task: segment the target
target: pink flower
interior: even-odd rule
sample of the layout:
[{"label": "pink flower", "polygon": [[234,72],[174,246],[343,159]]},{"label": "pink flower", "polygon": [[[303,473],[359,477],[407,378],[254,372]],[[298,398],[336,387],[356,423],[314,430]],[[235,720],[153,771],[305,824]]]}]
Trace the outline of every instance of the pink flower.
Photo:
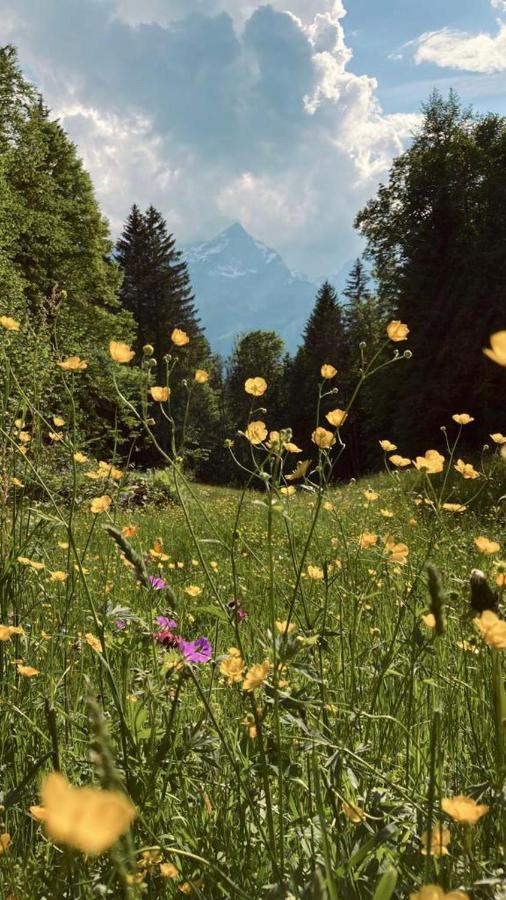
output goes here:
[{"label": "pink flower", "polygon": [[212,649],[209,640],[205,637],[201,636],[194,641],[190,642],[180,639],[179,642],[179,648],[184,657],[187,662],[200,663],[204,663],[208,662],[212,654]]}]

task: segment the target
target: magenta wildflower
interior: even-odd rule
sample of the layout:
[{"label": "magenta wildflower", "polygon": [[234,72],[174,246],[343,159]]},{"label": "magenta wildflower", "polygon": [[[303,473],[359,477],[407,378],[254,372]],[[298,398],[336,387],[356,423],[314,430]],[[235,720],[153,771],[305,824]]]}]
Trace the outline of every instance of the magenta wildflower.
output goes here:
[{"label": "magenta wildflower", "polygon": [[156,576],[148,575],[148,580],[155,591],[156,590],[161,590],[167,588],[166,582],[161,578]]},{"label": "magenta wildflower", "polygon": [[117,629],[121,630],[125,629],[126,625],[126,624],[125,620],[121,619],[116,619],[115,621],[115,625]]},{"label": "magenta wildflower", "polygon": [[156,622],[163,628],[168,629],[172,629],[177,628],[177,623],[173,620],[169,619],[168,617],[163,615],[156,616]]},{"label": "magenta wildflower", "polygon": [[194,641],[188,642],[181,638],[179,642],[179,648],[184,657],[187,662],[200,663],[204,663],[208,662],[212,654],[212,649],[209,640],[205,637],[201,636]]}]

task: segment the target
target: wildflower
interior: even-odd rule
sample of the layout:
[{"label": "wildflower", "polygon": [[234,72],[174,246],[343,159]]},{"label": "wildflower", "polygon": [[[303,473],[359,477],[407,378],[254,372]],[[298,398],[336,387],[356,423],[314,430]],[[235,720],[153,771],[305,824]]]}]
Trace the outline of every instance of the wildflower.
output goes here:
[{"label": "wildflower", "polygon": [[24,634],[24,630],[19,626],[9,626],[0,624],[0,641],[3,642],[10,640],[13,635],[20,635]]},{"label": "wildflower", "polygon": [[307,471],[310,466],[310,460],[300,460],[297,464],[294,470],[290,473],[286,475],[286,480],[289,481],[297,480],[301,478],[305,475]]},{"label": "wildflower", "polygon": [[323,503],[323,507],[325,511],[330,512],[334,510],[334,505],[330,501],[326,501]]},{"label": "wildflower", "polygon": [[333,433],[329,431],[322,427],[318,427],[312,434],[312,442],[316,445],[321,449],[329,449],[335,443],[335,439]]},{"label": "wildflower", "polygon": [[255,397],[259,397],[264,395],[267,389],[267,383],[264,378],[260,377],[255,377],[253,378],[249,378],[245,381],[244,388],[246,393],[250,395]]},{"label": "wildflower", "polygon": [[228,685],[231,686],[234,684],[239,683],[242,679],[245,667],[244,661],[239,651],[234,646],[228,649],[228,655],[220,662],[220,672],[226,679]]},{"label": "wildflower", "polygon": [[442,472],[444,467],[444,456],[435,450],[428,450],[423,457],[418,455],[414,461],[414,465],[419,471],[423,471],[429,474],[436,474]]},{"label": "wildflower", "polygon": [[323,580],[324,576],[323,570],[319,567],[311,565],[307,565],[307,573],[309,577],[313,580]]},{"label": "wildflower", "polygon": [[300,448],[294,443],[290,441],[288,441],[283,443],[283,449],[290,453],[297,454],[302,452],[302,449]]},{"label": "wildflower", "polygon": [[92,513],[96,515],[102,513],[106,511],[110,508],[112,501],[111,497],[107,495],[102,495],[102,496],[95,498],[91,501],[90,508]]},{"label": "wildflower", "polygon": [[133,525],[127,525],[122,527],[121,531],[122,535],[126,538],[131,538],[137,535],[138,531],[138,527]]},{"label": "wildflower", "polygon": [[359,547],[362,549],[368,549],[368,548],[376,545],[378,540],[378,536],[374,533],[364,532],[359,536]]},{"label": "wildflower", "polygon": [[497,649],[506,649],[506,621],[499,619],[496,613],[488,609],[483,611],[481,615],[473,621],[477,627],[478,627],[485,641],[488,645]]},{"label": "wildflower", "polygon": [[202,384],[206,383],[209,379],[209,373],[202,369],[196,369],[194,376],[194,381],[198,384]]},{"label": "wildflower", "polygon": [[115,843],[129,828],[135,816],[135,809],[129,799],[123,793],[88,787],[72,787],[61,773],[51,773],[45,777],[41,789],[41,797],[44,810],[44,823],[49,836],[55,842],[65,844],[88,855],[99,855]]},{"label": "wildflower", "polygon": [[411,460],[402,456],[398,454],[395,454],[389,457],[389,461],[395,466],[401,468],[407,467],[411,464]]},{"label": "wildflower", "polygon": [[199,587],[195,585],[189,585],[184,589],[186,594],[193,598],[198,597],[202,592],[202,588]]},{"label": "wildflower", "polygon": [[125,620],[121,619],[116,619],[114,624],[117,629],[121,631],[125,629],[126,628],[126,624]]},{"label": "wildflower", "polygon": [[286,620],[282,621],[280,620],[276,620],[275,625],[278,632],[283,635],[288,635],[294,632],[297,627],[295,623],[290,623]]},{"label": "wildflower", "polygon": [[430,832],[430,848],[429,845],[429,832],[425,831],[421,836],[422,849],[421,852],[424,856],[431,855],[437,857],[443,856],[448,854],[447,846],[450,842],[451,837],[449,829],[445,828],[440,824]]},{"label": "wildflower", "polygon": [[17,556],[17,560],[20,564],[31,568],[36,571],[40,571],[44,569],[45,565],[44,563],[21,556]]},{"label": "wildflower", "polygon": [[469,900],[469,895],[459,890],[447,892],[446,894],[440,886],[429,884],[422,887],[420,891],[416,893],[410,893],[409,900]]},{"label": "wildflower", "polygon": [[241,723],[248,731],[249,738],[253,740],[257,737],[257,729],[254,717],[251,713],[248,713],[241,722]]},{"label": "wildflower", "polygon": [[19,479],[15,477],[10,477],[10,482],[13,487],[22,488],[24,487],[24,485]]},{"label": "wildflower", "polygon": [[167,401],[170,395],[170,390],[168,387],[158,386],[152,386],[150,389],[150,393],[153,400],[157,402],[163,402]]},{"label": "wildflower", "polygon": [[184,346],[190,342],[190,339],[185,331],[176,327],[173,330],[171,334],[171,340],[174,345],[180,347]]},{"label": "wildflower", "polygon": [[87,462],[88,458],[86,455],[79,451],[78,451],[73,454],[73,458],[75,462],[79,464],[83,464]]},{"label": "wildflower", "polygon": [[457,464],[453,467],[457,472],[463,475],[464,479],[475,479],[480,477],[479,474],[470,463],[465,463],[462,459],[458,459]]},{"label": "wildflower", "polygon": [[62,432],[58,432],[50,431],[48,435],[51,441],[54,443],[60,442],[63,438],[64,436]]},{"label": "wildflower", "polygon": [[0,318],[0,327],[6,330],[11,331],[20,331],[20,323],[13,318],[5,315],[1,315]]},{"label": "wildflower", "polygon": [[35,676],[39,674],[39,670],[31,666],[27,666],[21,663],[17,663],[17,671],[21,676],[30,678]]},{"label": "wildflower", "polygon": [[268,432],[264,422],[259,420],[250,422],[245,431],[245,435],[252,445],[259,445],[266,439]]},{"label": "wildflower", "polygon": [[160,630],[153,635],[155,641],[163,645],[167,649],[179,647],[180,638],[177,635],[173,634],[173,630],[177,628],[177,623],[165,616],[161,615],[156,617],[157,624],[160,625]]},{"label": "wildflower", "polygon": [[159,868],[161,877],[166,878],[175,879],[179,877],[179,870],[171,863],[167,862],[165,863],[160,863]]},{"label": "wildflower", "polygon": [[0,835],[0,856],[5,853],[11,843],[11,837],[9,833],[5,832]]},{"label": "wildflower", "polygon": [[164,590],[167,586],[166,582],[161,578],[156,576],[148,575],[148,580],[151,586],[155,590]]},{"label": "wildflower", "polygon": [[364,810],[358,806],[350,803],[346,801],[342,801],[341,808],[345,816],[354,824],[360,824],[364,820],[366,816]]},{"label": "wildflower", "polygon": [[386,452],[392,452],[396,450],[397,450],[397,445],[393,444],[393,443],[386,439],[379,441],[380,447]]},{"label": "wildflower", "polygon": [[329,423],[335,428],[339,428],[345,421],[348,415],[346,411],[338,408],[337,408],[326,414],[326,418]]},{"label": "wildflower", "polygon": [[135,352],[131,349],[129,345],[123,342],[118,342],[110,340],[109,345],[109,352],[111,357],[115,362],[123,364],[124,363],[129,363],[135,355]]},{"label": "wildflower", "polygon": [[452,417],[453,421],[460,425],[464,425],[472,423],[475,419],[465,412],[460,414],[454,414]]},{"label": "wildflower", "polygon": [[492,433],[494,434],[490,434],[491,439],[498,445],[502,445],[506,444],[506,436],[505,436],[500,433]]},{"label": "wildflower", "polygon": [[85,640],[90,647],[97,653],[102,653],[103,651],[102,645],[100,640],[91,633],[85,633]]},{"label": "wildflower", "polygon": [[53,582],[61,582],[59,583],[65,582],[68,578],[68,574],[63,571],[57,570],[50,573],[50,581]]},{"label": "wildflower", "polygon": [[29,807],[29,811],[32,817],[38,821],[44,821],[45,819],[46,811],[43,806],[37,805],[33,805]]},{"label": "wildflower", "polygon": [[393,518],[394,516],[394,512],[390,510],[385,508],[381,508],[379,511],[381,515],[385,518]]},{"label": "wildflower", "polygon": [[474,542],[480,552],[488,555],[496,553],[500,551],[500,544],[485,537],[479,536],[474,539]]},{"label": "wildflower", "polygon": [[293,486],[289,486],[287,487],[281,487],[280,490],[281,494],[285,496],[293,496],[296,492],[296,488]]},{"label": "wildflower", "polygon": [[88,365],[86,361],[81,359],[78,355],[74,355],[76,356],[71,356],[57,363],[58,367],[65,371],[81,371],[87,369]]},{"label": "wildflower", "polygon": [[407,325],[398,320],[392,320],[388,325],[386,330],[387,332],[387,337],[394,342],[400,342],[406,340],[409,332],[409,329]]},{"label": "wildflower", "polygon": [[462,651],[472,653],[476,655],[480,653],[478,649],[474,644],[472,644],[465,639],[461,641],[459,640],[455,641],[455,646]]},{"label": "wildflower", "polygon": [[243,683],[242,688],[244,691],[251,692],[262,686],[270,668],[270,660],[266,660],[261,664],[256,664],[250,667],[247,672]]},{"label": "wildflower", "polygon": [[491,359],[498,364],[502,366],[506,366],[506,329],[495,333],[490,336],[490,340],[491,348],[483,348],[483,352]]},{"label": "wildflower", "polygon": [[421,618],[425,626],[430,629],[434,629],[436,625],[436,619],[434,614],[430,612],[426,614],[422,614]]},{"label": "wildflower", "polygon": [[475,825],[481,817],[487,813],[489,808],[486,804],[477,804],[475,800],[464,795],[459,795],[455,797],[443,799],[441,805],[444,812],[456,821],[462,824]]},{"label": "wildflower", "polygon": [[467,510],[467,506],[462,504],[446,502],[442,504],[442,509],[447,511],[461,513]]},{"label": "wildflower", "polygon": [[31,442],[32,438],[32,437],[29,432],[23,430],[19,432],[18,437],[18,438],[21,442],[22,443],[26,443],[24,444]]},{"label": "wildflower", "polygon": [[320,371],[322,378],[327,379],[332,379],[337,375],[337,371],[335,367],[330,364],[323,364]]},{"label": "wildflower", "polygon": [[204,663],[208,662],[212,654],[212,649],[209,640],[205,637],[202,636],[194,641],[190,642],[183,640],[180,641],[179,648],[185,660],[191,663]]},{"label": "wildflower", "polygon": [[407,545],[403,543],[395,543],[394,539],[388,540],[385,542],[388,555],[388,561],[402,565],[406,564],[409,553],[409,549]]},{"label": "wildflower", "polygon": [[363,492],[363,494],[368,503],[377,501],[379,498],[379,494],[376,492],[370,489],[367,490]]}]

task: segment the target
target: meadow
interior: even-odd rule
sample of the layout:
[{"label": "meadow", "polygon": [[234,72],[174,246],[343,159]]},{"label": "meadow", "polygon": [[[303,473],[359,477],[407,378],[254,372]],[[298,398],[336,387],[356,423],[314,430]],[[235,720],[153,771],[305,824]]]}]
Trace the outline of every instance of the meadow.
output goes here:
[{"label": "meadow", "polygon": [[[73,415],[73,386],[86,362],[78,357],[55,360],[62,378],[60,409],[37,404],[11,371],[6,346],[0,432],[2,473],[0,557],[0,898],[169,897],[328,900],[409,898],[427,900],[505,897],[506,853],[504,622],[500,617],[506,574],[504,542],[505,436],[484,434],[482,457],[470,461],[459,447],[473,416],[458,409],[415,461],[405,458],[388,435],[377,435],[384,451],[384,470],[356,483],[333,480],[335,462],[345,450],[347,409],[315,417],[315,458],[305,464],[290,431],[267,430],[262,373],[246,381],[252,412],[242,434],[230,436],[229,452],[248,447],[248,462],[238,455],[245,476],[243,488],[218,488],[195,483],[185,467],[184,437],[161,452],[161,471],[149,477],[162,488],[139,500],[138,473],[114,453],[106,460],[94,458]],[[155,402],[170,423],[170,383],[154,386],[146,364],[143,396],[132,411],[149,434]],[[110,352],[119,369],[134,355],[125,344],[111,341]],[[320,400],[340,376],[322,360]],[[1,322],[12,344],[20,337],[13,319]],[[178,328],[172,334],[174,356],[185,348]],[[390,323],[389,340],[400,341],[399,323]],[[199,369],[188,396],[206,379]],[[118,387],[118,404],[129,404]]]}]

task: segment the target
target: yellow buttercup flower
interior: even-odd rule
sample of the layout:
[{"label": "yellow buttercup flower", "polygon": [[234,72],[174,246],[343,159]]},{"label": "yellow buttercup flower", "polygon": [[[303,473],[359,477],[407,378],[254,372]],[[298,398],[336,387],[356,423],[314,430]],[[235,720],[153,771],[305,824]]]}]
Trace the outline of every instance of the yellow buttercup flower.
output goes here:
[{"label": "yellow buttercup flower", "polygon": [[5,315],[1,315],[0,318],[0,327],[6,330],[11,331],[20,331],[20,323],[13,318]]},{"label": "yellow buttercup flower", "polygon": [[483,638],[488,645],[497,649],[506,649],[506,621],[502,620],[491,610],[485,610],[480,616],[474,619],[475,624],[481,632]]},{"label": "yellow buttercup flower", "polygon": [[63,432],[58,432],[50,431],[48,435],[50,439],[53,443],[57,443],[61,441],[64,437]]},{"label": "yellow buttercup flower", "polygon": [[250,422],[245,431],[245,435],[252,445],[260,445],[267,437],[268,432],[264,422],[260,420]]},{"label": "yellow buttercup flower", "polygon": [[311,460],[300,460],[297,464],[294,470],[290,473],[286,475],[286,480],[289,481],[297,480],[303,477],[306,473],[311,464]]},{"label": "yellow buttercup flower", "polygon": [[435,450],[427,450],[424,456],[419,456],[413,461],[416,468],[420,471],[426,472],[428,474],[435,474],[443,472],[445,457]]},{"label": "yellow buttercup flower", "polygon": [[379,441],[380,447],[386,452],[392,452],[396,450],[397,450],[397,445],[394,444],[387,439],[384,439]]},{"label": "yellow buttercup flower", "polygon": [[209,379],[209,373],[202,369],[198,369],[195,371],[194,378],[195,382],[199,384],[205,384]]},{"label": "yellow buttercup flower", "polygon": [[295,623],[291,622],[290,623],[286,620],[281,621],[276,619],[275,624],[277,630],[280,634],[284,635],[293,633],[297,627]]},{"label": "yellow buttercup flower", "polygon": [[480,477],[479,473],[474,468],[471,463],[465,463],[462,459],[458,459],[457,463],[455,464],[454,469],[466,479],[475,479]]},{"label": "yellow buttercup flower", "polygon": [[11,837],[9,833],[5,832],[0,835],[0,856],[6,852],[8,848],[11,843]]},{"label": "yellow buttercup flower", "polygon": [[178,328],[174,328],[171,335],[171,340],[174,345],[180,347],[187,345],[190,341],[190,338],[184,330]]},{"label": "yellow buttercup flower", "polygon": [[39,670],[31,666],[27,666],[21,663],[17,663],[17,671],[21,676],[30,678],[35,676],[39,674]]},{"label": "yellow buttercup flower", "polygon": [[88,365],[86,361],[82,359],[77,355],[73,356],[70,356],[65,359],[61,361],[57,362],[57,366],[66,371],[81,371],[87,369]]},{"label": "yellow buttercup flower", "polygon": [[428,613],[426,614],[422,614],[421,618],[425,626],[430,629],[434,629],[436,625],[436,619],[433,613]]},{"label": "yellow buttercup flower", "polygon": [[422,850],[422,854],[426,856],[429,855],[437,857],[443,856],[448,854],[447,848],[451,838],[450,830],[439,824],[434,827],[430,834],[430,848],[429,845],[429,832],[425,831],[421,836]]},{"label": "yellow buttercup flower", "polygon": [[151,386],[150,389],[150,393],[153,400],[157,402],[163,402],[167,401],[170,395],[170,390],[168,387],[158,386]]},{"label": "yellow buttercup flower", "polygon": [[469,424],[476,420],[467,413],[462,413],[460,414],[455,414],[451,417],[457,424],[464,425]]},{"label": "yellow buttercup flower", "polygon": [[283,443],[283,449],[290,453],[297,454],[302,452],[302,449],[300,448],[294,443],[290,441],[288,441]]},{"label": "yellow buttercup flower", "polygon": [[333,410],[326,414],[326,418],[329,423],[335,428],[339,428],[344,423],[348,416],[347,412],[344,410],[338,408]]},{"label": "yellow buttercup flower", "polygon": [[395,466],[401,468],[407,467],[407,466],[411,465],[411,459],[400,456],[399,454],[395,454],[389,457],[389,461]]},{"label": "yellow buttercup flower", "polygon": [[359,547],[362,549],[367,549],[377,544],[378,538],[377,534],[367,532],[363,532],[359,538]]},{"label": "yellow buttercup flower", "polygon": [[84,637],[87,644],[97,653],[103,653],[103,648],[101,642],[98,638],[91,633],[87,632]]},{"label": "yellow buttercup flower", "polygon": [[41,562],[24,557],[18,555],[17,560],[21,565],[27,566],[31,568],[35,571],[42,571],[45,567],[45,563]]},{"label": "yellow buttercup flower", "polygon": [[135,355],[135,353],[128,344],[111,340],[109,343],[109,352],[112,359],[120,364],[129,363]]},{"label": "yellow buttercup flower", "polygon": [[403,543],[397,543],[392,539],[388,540],[385,542],[388,555],[388,561],[401,565],[406,564],[409,553],[409,549],[407,545]]},{"label": "yellow buttercup flower", "polygon": [[162,878],[166,878],[175,879],[179,878],[180,873],[178,869],[171,863],[160,863],[159,870],[160,868],[160,874]]},{"label": "yellow buttercup flower", "polygon": [[480,551],[485,554],[493,554],[499,552],[501,548],[500,544],[485,537],[479,536],[474,539],[474,543]]},{"label": "yellow buttercup flower", "polygon": [[240,652],[236,648],[230,647],[227,655],[220,663],[220,672],[226,679],[228,685],[231,686],[234,684],[238,683],[242,680],[244,671],[246,666]]},{"label": "yellow buttercup flower", "polygon": [[68,578],[68,574],[63,571],[57,570],[50,573],[50,582],[57,582],[64,583]]},{"label": "yellow buttercup flower", "polygon": [[407,325],[398,320],[392,320],[388,325],[386,330],[389,338],[391,340],[394,342],[400,342],[406,340],[409,333],[409,329]]},{"label": "yellow buttercup flower", "polygon": [[88,855],[99,855],[113,845],[121,835],[127,832],[135,816],[135,808],[127,797],[120,792],[104,790],[92,787],[72,787],[65,777],[59,773],[51,773],[45,777],[41,789],[41,796],[44,813],[44,824],[51,840],[67,845]]},{"label": "yellow buttercup flower", "polygon": [[452,798],[444,798],[440,804],[444,812],[456,821],[463,824],[475,825],[481,817],[487,813],[489,808],[486,804],[477,804],[475,800],[464,795],[459,795]]},{"label": "yellow buttercup flower", "polygon": [[379,499],[380,494],[370,489],[368,489],[362,493],[368,503],[375,502]]},{"label": "yellow buttercup flower", "polygon": [[317,566],[309,565],[307,567],[307,573],[309,577],[313,580],[323,580],[324,576],[324,570]]},{"label": "yellow buttercup flower", "polygon": [[442,504],[442,509],[452,512],[456,512],[460,513],[466,511],[467,506],[462,504],[456,503],[446,502]]},{"label": "yellow buttercup flower", "polygon": [[253,691],[264,684],[264,682],[270,668],[270,660],[266,660],[261,664],[256,664],[249,668],[244,679],[242,687],[243,690],[249,692]]},{"label": "yellow buttercup flower", "polygon": [[264,378],[260,377],[256,377],[252,378],[248,378],[245,382],[244,386],[245,392],[252,396],[259,397],[264,395],[267,389],[267,383]]},{"label": "yellow buttercup flower", "polygon": [[88,457],[83,453],[79,451],[78,451],[73,454],[73,458],[75,462],[79,464],[83,464],[87,462],[88,461]]},{"label": "yellow buttercup flower", "polygon": [[90,507],[92,514],[98,514],[102,513],[106,511],[110,508],[112,501],[111,497],[107,495],[102,495],[102,496],[95,498],[91,501]]},{"label": "yellow buttercup flower", "polygon": [[483,351],[488,357],[501,366],[506,366],[506,330],[502,330],[491,335],[490,340],[491,348],[484,348]]},{"label": "yellow buttercup flower", "polygon": [[502,445],[506,444],[506,436],[505,436],[500,433],[492,433],[494,434],[490,434],[491,439],[498,445]]},{"label": "yellow buttercup flower", "polygon": [[10,640],[13,635],[20,635],[24,634],[24,630],[19,626],[9,626],[0,624],[0,641],[4,642]]},{"label": "yellow buttercup flower", "polygon": [[280,493],[285,496],[289,496],[288,497],[292,496],[296,493],[296,489],[295,486],[291,485],[290,486],[282,487],[280,489]]},{"label": "yellow buttercup flower", "polygon": [[335,367],[330,364],[323,364],[321,367],[321,376],[325,379],[332,379],[337,375],[337,371]]},{"label": "yellow buttercup flower", "polygon": [[199,587],[195,585],[189,585],[184,589],[186,594],[187,594],[193,598],[197,597],[198,596],[202,593],[202,588]]},{"label": "yellow buttercup flower", "polygon": [[328,449],[335,444],[335,439],[333,433],[322,427],[318,427],[312,434],[312,442],[321,449]]},{"label": "yellow buttercup flower", "polygon": [[414,893],[410,893],[409,900],[469,900],[469,895],[459,890],[451,891],[449,893],[445,893],[443,889],[437,885],[431,884],[422,887],[419,892]]},{"label": "yellow buttercup flower", "polygon": [[344,800],[341,805],[341,809],[348,820],[357,825],[361,823],[366,817],[366,815],[363,809],[355,804],[350,803]]}]

